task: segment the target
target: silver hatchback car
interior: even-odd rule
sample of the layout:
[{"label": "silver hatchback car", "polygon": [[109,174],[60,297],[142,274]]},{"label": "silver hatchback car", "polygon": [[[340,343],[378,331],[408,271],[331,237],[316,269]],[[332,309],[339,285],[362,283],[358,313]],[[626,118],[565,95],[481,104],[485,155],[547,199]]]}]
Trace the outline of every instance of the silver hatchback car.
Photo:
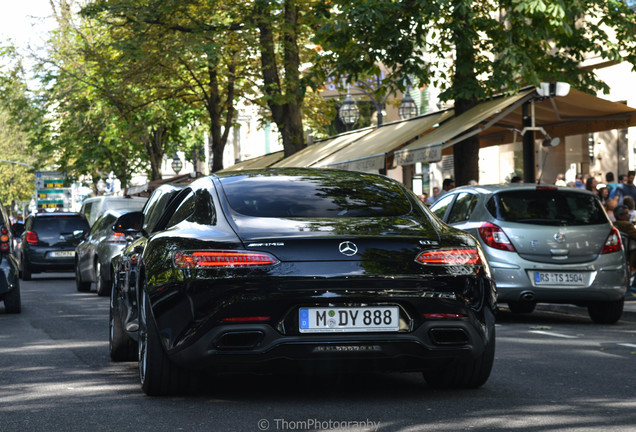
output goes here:
[{"label": "silver hatchback car", "polygon": [[448,192],[431,206],[433,213],[449,225],[470,232],[481,242],[496,281],[499,302],[507,303],[512,313],[528,313],[533,311],[537,303],[567,303],[587,307],[591,319],[597,323],[615,323],[621,317],[629,279],[629,267],[626,262],[619,230],[614,227],[596,196],[589,191],[573,188],[528,184],[459,187]]}]

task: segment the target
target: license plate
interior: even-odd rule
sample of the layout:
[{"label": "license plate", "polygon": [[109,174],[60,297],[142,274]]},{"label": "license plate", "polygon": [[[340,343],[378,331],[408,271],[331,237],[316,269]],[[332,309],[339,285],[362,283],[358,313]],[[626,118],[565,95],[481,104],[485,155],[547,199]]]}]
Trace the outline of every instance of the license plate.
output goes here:
[{"label": "license plate", "polygon": [[535,285],[585,285],[584,277],[583,273],[579,272],[534,272],[534,279]]},{"label": "license plate", "polygon": [[399,308],[396,306],[389,306],[385,307],[355,307],[333,308],[301,308],[299,311],[299,331],[305,333],[342,332],[390,332],[399,330]]},{"label": "license plate", "polygon": [[50,256],[54,258],[69,257],[74,257],[75,255],[75,251],[52,251],[54,252],[50,252]]}]

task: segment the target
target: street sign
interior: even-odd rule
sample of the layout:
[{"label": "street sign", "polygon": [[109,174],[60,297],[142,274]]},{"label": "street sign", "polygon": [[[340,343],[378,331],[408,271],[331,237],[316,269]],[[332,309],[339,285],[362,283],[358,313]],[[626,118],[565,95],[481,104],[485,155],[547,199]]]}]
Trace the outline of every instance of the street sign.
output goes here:
[{"label": "street sign", "polygon": [[36,172],[35,179],[37,206],[38,210],[66,210],[70,208],[70,200],[71,192],[70,188],[64,186],[66,182],[66,177],[65,173],[53,171],[47,172]]}]

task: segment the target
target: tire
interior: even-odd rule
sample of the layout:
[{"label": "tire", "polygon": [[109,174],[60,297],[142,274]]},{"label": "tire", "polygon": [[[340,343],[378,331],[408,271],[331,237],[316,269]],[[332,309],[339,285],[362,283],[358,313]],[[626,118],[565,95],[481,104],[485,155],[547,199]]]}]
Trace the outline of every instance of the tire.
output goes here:
[{"label": "tire", "polygon": [[430,387],[438,389],[447,388],[477,388],[483,385],[488,379],[490,375],[494,361],[495,349],[495,334],[494,329],[489,341],[484,348],[483,352],[478,358],[470,360],[458,360],[450,364],[441,370],[431,370],[423,372],[424,378],[427,383]]},{"label": "tire", "polygon": [[4,297],[4,301],[5,309],[6,313],[16,314],[21,312],[21,299],[20,288],[18,284],[12,290],[7,292]]},{"label": "tire", "polygon": [[128,336],[123,329],[118,304],[115,298],[115,290],[113,286],[111,290],[110,301],[109,337],[109,353],[112,360],[116,362],[131,361],[137,361],[138,351],[137,343]]},{"label": "tire", "polygon": [[612,302],[596,302],[588,305],[588,313],[593,322],[600,324],[614,324],[621,318],[624,306],[624,299]]},{"label": "tire", "polygon": [[514,314],[523,314],[532,313],[536,307],[536,303],[532,302],[508,302],[508,307],[510,311]]},{"label": "tire", "polygon": [[90,290],[91,283],[82,281],[82,280],[80,272],[79,264],[80,263],[76,262],[75,269],[75,276],[76,288],[78,292],[89,292]]},{"label": "tire", "polygon": [[21,276],[23,281],[30,281],[32,278],[32,274],[30,270],[28,262],[24,256],[21,262]]},{"label": "tire", "polygon": [[148,300],[148,296],[144,291],[141,295],[141,300],[139,308],[139,351],[138,356],[139,376],[142,390],[149,396],[159,396],[190,393],[195,389],[194,373],[186,369],[181,368],[171,362],[164,351]]},{"label": "tire", "polygon": [[108,283],[104,280],[102,271],[102,267],[101,263],[98,258],[95,265],[96,271],[95,278],[96,290],[97,296],[105,296],[109,295],[110,291],[110,287]]}]

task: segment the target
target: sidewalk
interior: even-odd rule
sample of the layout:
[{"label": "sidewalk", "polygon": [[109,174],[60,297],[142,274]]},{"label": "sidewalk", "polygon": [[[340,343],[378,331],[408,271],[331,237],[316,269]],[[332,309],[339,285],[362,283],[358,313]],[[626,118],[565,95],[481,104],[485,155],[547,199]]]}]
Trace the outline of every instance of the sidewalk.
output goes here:
[{"label": "sidewalk", "polygon": [[629,314],[631,318],[629,319],[632,320],[636,320],[636,295],[632,295],[632,296],[627,295],[625,299],[624,310],[623,315],[623,319],[627,319],[626,315]]}]

